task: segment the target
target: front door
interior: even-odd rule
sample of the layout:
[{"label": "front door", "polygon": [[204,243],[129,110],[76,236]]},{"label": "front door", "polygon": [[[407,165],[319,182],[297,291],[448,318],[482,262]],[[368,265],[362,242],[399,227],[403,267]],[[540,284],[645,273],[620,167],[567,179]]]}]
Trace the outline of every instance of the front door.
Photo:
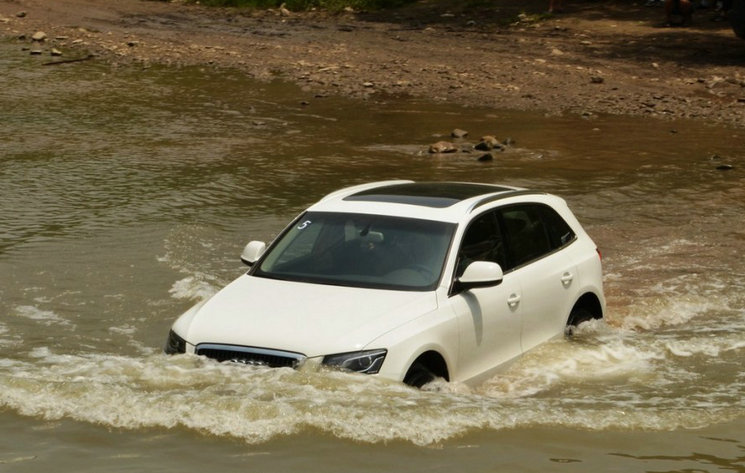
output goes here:
[{"label": "front door", "polygon": [[[483,380],[491,374],[497,367],[521,354],[521,304],[522,292],[519,279],[512,274],[507,274],[500,284],[490,287],[469,289],[451,296],[450,301],[457,318],[460,344],[458,362],[459,381],[478,379]],[[456,277],[460,276],[468,265],[474,261],[492,261],[501,265],[505,263],[505,252],[502,235],[494,211],[489,211],[475,218],[468,227],[459,248]]]}]

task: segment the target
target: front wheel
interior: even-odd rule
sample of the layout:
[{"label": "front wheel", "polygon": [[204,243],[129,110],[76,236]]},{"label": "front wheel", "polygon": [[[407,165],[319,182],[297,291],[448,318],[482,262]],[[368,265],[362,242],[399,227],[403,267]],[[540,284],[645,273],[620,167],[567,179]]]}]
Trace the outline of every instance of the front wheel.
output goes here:
[{"label": "front wheel", "polygon": [[409,369],[403,381],[406,384],[413,387],[420,388],[426,384],[434,380],[435,376],[426,366],[421,363],[415,362]]}]

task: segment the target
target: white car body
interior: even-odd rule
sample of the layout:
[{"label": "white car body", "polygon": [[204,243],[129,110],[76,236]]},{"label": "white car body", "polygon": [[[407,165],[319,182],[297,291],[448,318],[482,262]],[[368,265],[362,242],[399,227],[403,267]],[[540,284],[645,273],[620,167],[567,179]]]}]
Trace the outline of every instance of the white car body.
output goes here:
[{"label": "white car body", "polygon": [[[224,361],[273,366],[335,365],[418,386],[436,377],[474,385],[489,378],[502,366],[537,345],[564,333],[567,327],[591,318],[602,318],[605,306],[600,258],[597,248],[561,198],[547,194],[512,187],[456,183],[415,183],[411,181],[386,181],[347,188],[330,194],[301,214],[265,251],[262,242],[249,243],[242,259],[253,267],[208,300],[187,311],[173,325],[165,351],[169,353],[198,353]],[[363,217],[386,218],[409,225],[418,232],[420,223],[438,232],[436,237],[421,240],[423,233],[417,233],[420,248],[438,240],[420,253],[430,259],[424,264],[414,261],[419,248],[400,246],[410,252],[391,260],[408,260],[381,276],[351,276],[353,269],[333,271],[333,278],[361,278],[352,281],[316,280],[315,271],[334,249],[315,250],[327,229],[330,236],[333,222],[344,222],[343,233],[334,243],[358,251],[380,251],[395,235],[395,225],[359,228],[348,222]],[[542,233],[550,246],[534,258],[521,262],[517,258],[528,251],[518,235],[526,232],[526,222],[534,223],[530,230],[543,246]],[[467,256],[483,246],[495,257],[473,262]],[[298,250],[293,248],[307,248],[302,258],[282,254]],[[292,243],[302,238],[313,239],[311,244]],[[470,243],[477,237],[494,234],[486,240]],[[532,214],[537,222],[516,218]],[[411,244],[407,232],[398,242]]]}]

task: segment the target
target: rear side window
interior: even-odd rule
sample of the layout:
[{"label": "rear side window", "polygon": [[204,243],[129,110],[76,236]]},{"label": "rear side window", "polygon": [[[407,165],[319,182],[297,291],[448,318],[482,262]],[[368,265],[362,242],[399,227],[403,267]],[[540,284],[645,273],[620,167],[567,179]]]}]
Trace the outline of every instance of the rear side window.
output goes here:
[{"label": "rear side window", "polygon": [[539,207],[544,219],[551,243],[552,249],[558,249],[570,243],[575,240],[576,236],[574,232],[564,219],[554,210],[550,207],[542,205]]},{"label": "rear side window", "polygon": [[498,213],[502,226],[504,230],[509,262],[509,267],[504,267],[506,271],[538,259],[570,243],[575,239],[575,235],[567,223],[551,207],[541,204],[521,204],[500,209]]}]

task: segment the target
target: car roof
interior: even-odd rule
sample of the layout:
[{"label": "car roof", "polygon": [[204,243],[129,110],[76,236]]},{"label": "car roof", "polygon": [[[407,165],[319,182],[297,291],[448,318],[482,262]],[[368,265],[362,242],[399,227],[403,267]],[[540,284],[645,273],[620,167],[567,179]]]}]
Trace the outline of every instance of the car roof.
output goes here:
[{"label": "car roof", "polygon": [[516,187],[478,183],[452,182],[419,182],[403,180],[376,182],[342,189],[329,194],[308,209],[316,211],[377,214],[453,222],[458,222],[475,209],[492,201],[528,194],[542,194]]}]

